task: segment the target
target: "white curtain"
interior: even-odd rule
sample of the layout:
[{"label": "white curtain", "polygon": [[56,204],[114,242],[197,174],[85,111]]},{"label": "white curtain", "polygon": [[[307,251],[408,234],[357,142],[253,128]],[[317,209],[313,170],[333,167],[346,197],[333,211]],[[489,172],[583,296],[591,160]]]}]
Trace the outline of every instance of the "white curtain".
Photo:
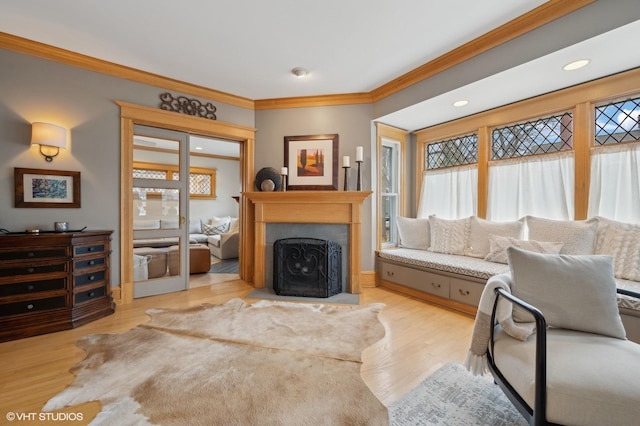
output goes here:
[{"label": "white curtain", "polygon": [[573,152],[565,152],[556,154],[533,156],[509,160],[504,160],[492,163],[489,168],[489,182],[487,216],[488,220],[501,221],[511,221],[527,215],[563,220],[574,219],[574,161]]},{"label": "white curtain", "polygon": [[640,223],[640,143],[628,143],[617,146],[607,146],[593,149],[591,155],[591,168],[588,217],[597,215],[628,223]]},{"label": "white curtain", "polygon": [[477,210],[477,165],[424,171],[417,217],[425,218],[432,214],[445,219],[456,219],[475,215]]}]

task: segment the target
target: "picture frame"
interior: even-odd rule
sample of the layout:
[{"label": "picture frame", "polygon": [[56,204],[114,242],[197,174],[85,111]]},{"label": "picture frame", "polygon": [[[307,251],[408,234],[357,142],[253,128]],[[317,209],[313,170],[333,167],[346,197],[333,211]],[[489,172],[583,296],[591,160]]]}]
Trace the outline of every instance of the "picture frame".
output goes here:
[{"label": "picture frame", "polygon": [[81,204],[81,185],[80,172],[70,171],[23,168],[22,168],[14,168],[15,208],[80,208]]},{"label": "picture frame", "polygon": [[284,155],[285,165],[288,169],[287,190],[338,190],[338,164],[339,134],[322,134],[320,135],[284,136]]}]

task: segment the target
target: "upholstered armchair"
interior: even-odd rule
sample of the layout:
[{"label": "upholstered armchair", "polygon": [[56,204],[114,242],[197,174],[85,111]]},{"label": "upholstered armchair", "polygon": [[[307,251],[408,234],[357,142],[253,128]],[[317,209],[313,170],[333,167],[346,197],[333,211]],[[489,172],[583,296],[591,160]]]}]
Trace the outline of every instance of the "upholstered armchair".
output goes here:
[{"label": "upholstered armchair", "polygon": [[489,340],[486,356],[487,366],[495,381],[531,425],[563,424],[568,425],[630,425],[640,423],[640,345],[626,339],[623,325],[618,314],[617,293],[640,298],[640,294],[617,289],[613,277],[613,262],[610,256],[585,256],[545,255],[509,248],[508,252],[511,275],[500,276],[484,290],[494,294],[482,295],[486,302],[492,299]]}]

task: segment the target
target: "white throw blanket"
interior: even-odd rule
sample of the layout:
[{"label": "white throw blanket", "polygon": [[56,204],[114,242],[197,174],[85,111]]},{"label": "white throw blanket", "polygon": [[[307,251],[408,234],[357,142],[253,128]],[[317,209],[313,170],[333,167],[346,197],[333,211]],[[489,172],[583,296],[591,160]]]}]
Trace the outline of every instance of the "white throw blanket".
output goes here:
[{"label": "white throw blanket", "polygon": [[[488,372],[487,355],[491,326],[491,315],[496,296],[495,289],[500,288],[510,293],[511,291],[511,277],[506,274],[502,274],[491,277],[486,284],[480,299],[479,305],[475,320],[471,343],[464,365],[473,375],[481,375]],[[514,323],[512,316],[512,304],[503,298],[501,298],[498,303],[496,314],[498,322],[505,332],[512,337],[524,341],[535,331],[535,323]]]}]

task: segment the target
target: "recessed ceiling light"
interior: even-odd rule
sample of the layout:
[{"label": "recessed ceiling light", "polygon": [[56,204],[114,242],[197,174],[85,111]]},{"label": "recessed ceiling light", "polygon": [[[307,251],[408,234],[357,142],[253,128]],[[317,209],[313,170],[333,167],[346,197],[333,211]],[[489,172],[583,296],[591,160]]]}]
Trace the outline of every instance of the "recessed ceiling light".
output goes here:
[{"label": "recessed ceiling light", "polygon": [[470,102],[467,100],[460,100],[453,103],[454,108],[455,107],[461,107],[466,105]]},{"label": "recessed ceiling light", "polygon": [[299,78],[303,78],[307,76],[309,73],[310,72],[306,69],[301,67],[296,67],[291,70],[291,73],[295,76]]},{"label": "recessed ceiling light", "polygon": [[588,59],[582,59],[580,60],[574,61],[565,65],[562,69],[566,71],[571,71],[579,69],[589,64],[590,60]]}]

